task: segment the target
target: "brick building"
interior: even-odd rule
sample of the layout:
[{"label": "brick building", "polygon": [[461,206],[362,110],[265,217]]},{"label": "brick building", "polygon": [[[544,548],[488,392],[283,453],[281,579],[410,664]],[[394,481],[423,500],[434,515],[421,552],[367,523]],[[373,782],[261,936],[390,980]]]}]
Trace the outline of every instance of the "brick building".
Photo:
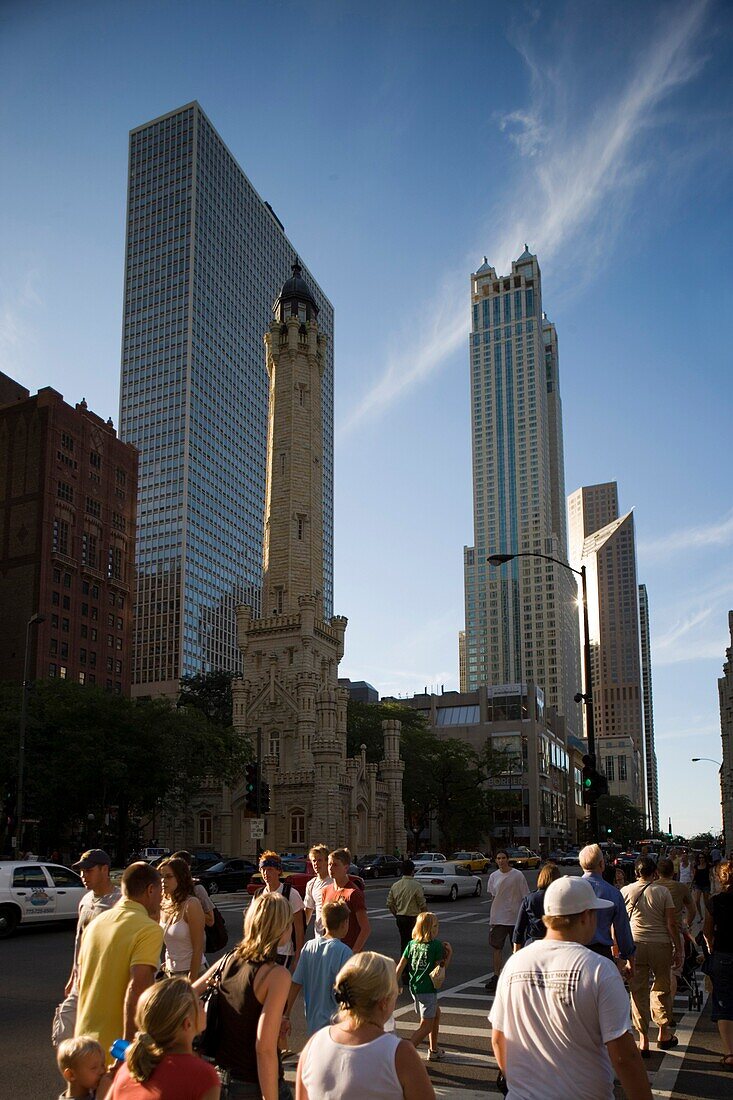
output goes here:
[{"label": "brick building", "polygon": [[30,634],[31,654],[30,679],[59,677],[129,695],[131,683],[132,604],[136,518],[138,451],[119,440],[111,420],[105,421],[88,409],[84,400],[72,408],[57,391],[45,386],[35,395],[0,372],[0,599],[4,628],[0,636],[0,679],[22,681],[27,622],[37,612],[44,619]]}]

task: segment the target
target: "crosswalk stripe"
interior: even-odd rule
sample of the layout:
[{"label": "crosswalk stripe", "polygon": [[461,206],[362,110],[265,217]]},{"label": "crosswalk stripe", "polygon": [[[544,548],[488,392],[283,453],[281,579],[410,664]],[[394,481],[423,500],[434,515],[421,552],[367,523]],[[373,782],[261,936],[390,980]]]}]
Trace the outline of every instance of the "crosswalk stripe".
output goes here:
[{"label": "crosswalk stripe", "polygon": [[[444,1025],[441,1021],[439,1033],[441,1037],[444,1035],[457,1035],[479,1037],[489,1040],[490,1032],[488,1028],[482,1028],[463,1026]],[[408,1032],[414,1030],[416,1025],[416,1021],[401,1020],[397,1022],[397,1027]]]}]

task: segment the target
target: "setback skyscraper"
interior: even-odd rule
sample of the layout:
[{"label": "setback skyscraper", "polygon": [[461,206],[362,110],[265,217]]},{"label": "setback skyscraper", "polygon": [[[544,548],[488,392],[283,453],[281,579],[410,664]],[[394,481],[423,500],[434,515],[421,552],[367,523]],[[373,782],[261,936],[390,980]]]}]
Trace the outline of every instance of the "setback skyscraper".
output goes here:
[{"label": "setback skyscraper", "polygon": [[593,684],[596,754],[608,780],[610,794],[627,797],[646,813],[647,797],[645,777],[643,702],[634,520],[632,511],[619,517],[617,487],[614,482],[580,488],[569,497],[571,563],[576,568],[585,563],[587,574],[588,606]]},{"label": "setback skyscraper", "polygon": [[474,499],[474,546],[465,548],[465,626],[463,690],[474,690],[481,685],[521,684],[532,680],[544,691],[545,701],[565,717],[568,733],[580,733],[580,715],[573,697],[580,688],[577,588],[573,575],[559,564],[531,557],[520,557],[496,570],[485,561],[492,553],[537,553],[567,561],[562,420],[556,330],[542,312],[541,274],[537,258],[526,249],[512,264],[511,275],[499,276],[486,260],[471,278],[472,320],[470,341]]},{"label": "setback skyscraper", "polygon": [[[240,670],[233,609],[242,602],[259,607],[265,486],[268,386],[261,339],[271,317],[271,305],[297,256],[273,210],[263,202],[197,103],[192,103],[133,130],[130,136],[120,435],[140,450],[139,513],[133,690],[136,695],[176,693],[180,676],[215,669]],[[333,477],[333,308],[311,275],[306,272],[327,340],[322,387],[323,477],[323,613],[332,614]]]}]

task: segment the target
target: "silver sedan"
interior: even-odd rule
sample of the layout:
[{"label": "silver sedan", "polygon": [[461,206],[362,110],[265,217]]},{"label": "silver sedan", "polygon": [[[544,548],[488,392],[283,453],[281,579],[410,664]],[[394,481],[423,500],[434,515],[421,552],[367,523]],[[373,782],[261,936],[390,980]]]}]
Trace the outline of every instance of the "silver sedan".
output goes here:
[{"label": "silver sedan", "polygon": [[452,862],[442,862],[422,866],[416,870],[415,879],[421,884],[425,897],[444,897],[454,901],[460,896],[480,896],[482,891],[482,883],[480,877],[471,873],[467,868]]}]

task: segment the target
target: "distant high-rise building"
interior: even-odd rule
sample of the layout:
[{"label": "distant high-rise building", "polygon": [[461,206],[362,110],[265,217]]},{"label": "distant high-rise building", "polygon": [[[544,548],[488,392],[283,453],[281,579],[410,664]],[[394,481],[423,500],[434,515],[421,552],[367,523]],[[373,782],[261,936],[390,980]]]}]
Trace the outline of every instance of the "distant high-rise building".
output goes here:
[{"label": "distant high-rise building", "polygon": [[[236,643],[235,606],[244,602],[258,607],[262,573],[262,533],[265,486],[268,387],[262,338],[270,323],[272,303],[297,257],[276,215],[255,190],[199,106],[194,102],[132,130],[130,137],[120,424],[122,437],[140,450],[138,582],[135,616],[134,695],[175,694],[181,676],[216,669],[239,671],[242,660]],[[319,312],[319,325],[327,337],[322,388],[323,474],[323,603],[325,616],[332,614],[333,450],[333,308],[313,277],[306,272]]]},{"label": "distant high-rise building", "polygon": [[499,276],[486,260],[471,278],[472,323],[470,340],[474,503],[474,545],[464,549],[465,591],[465,637],[459,644],[466,675],[461,680],[461,689],[471,691],[482,685],[521,684],[531,680],[544,690],[548,705],[564,716],[569,734],[580,731],[580,714],[574,698],[581,685],[575,578],[564,566],[532,557],[520,557],[496,569],[485,562],[492,553],[536,553],[567,561],[562,419],[556,330],[542,312],[541,274],[537,258],[526,249],[512,265],[511,274]]},{"label": "distant high-rise building", "polygon": [[576,568],[586,566],[596,748],[598,760],[608,779],[610,793],[627,797],[646,812],[647,798],[644,777],[644,738],[639,613],[633,512],[620,517],[613,515],[618,499],[615,482],[581,488],[569,496],[568,502],[571,554],[571,563]]},{"label": "distant high-rise building", "polygon": [[[4,626],[0,636],[0,667],[2,679],[23,681],[26,638],[29,644],[29,679],[59,678],[129,696],[131,684],[131,653],[138,457],[135,449],[119,440],[112,424],[89,410],[84,400],[71,407],[61,394],[47,386],[35,394],[0,373],[0,601]],[[29,620],[37,614],[43,619],[27,630]]]},{"label": "distant high-rise building", "polygon": [[723,668],[723,675],[718,681],[721,729],[722,763],[720,771],[721,799],[725,850],[730,852],[733,842],[733,611],[729,611],[728,624],[730,635],[730,645],[726,650],[726,658]]},{"label": "distant high-rise building", "polygon": [[644,751],[648,816],[651,829],[655,836],[659,831],[659,803],[658,774],[654,732],[650,622],[648,596],[645,584],[639,584],[639,613],[641,648],[641,663],[644,728]]}]

